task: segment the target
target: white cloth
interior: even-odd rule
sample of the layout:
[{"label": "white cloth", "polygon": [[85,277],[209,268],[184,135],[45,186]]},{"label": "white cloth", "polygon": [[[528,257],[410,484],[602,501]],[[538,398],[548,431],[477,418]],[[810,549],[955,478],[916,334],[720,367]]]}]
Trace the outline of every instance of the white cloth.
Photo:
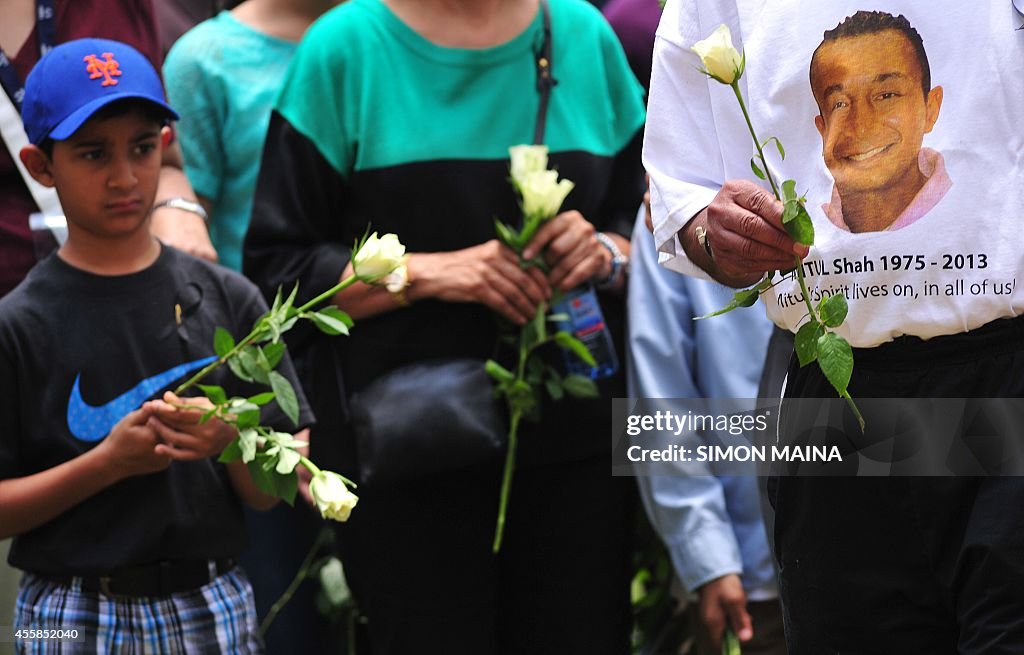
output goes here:
[{"label": "white cloth", "polygon": [[[754,150],[739,107],[730,88],[701,75],[691,46],[724,22],[730,27],[736,47],[745,49],[747,68],[740,82],[759,138],[779,137],[786,148],[785,162],[770,144],[765,152],[777,180],[795,179],[798,192],[805,192],[816,232],[815,244],[805,262],[812,303],[824,294],[845,293],[851,305],[848,320],[838,331],[856,347],[871,347],[908,333],[924,338],[967,331],[996,319],[1019,314],[1024,306],[1024,250],[1019,243],[1024,203],[1024,133],[1018,116],[1024,85],[1018,63],[1024,60],[1024,32],[1010,3],[914,2],[910,0],[882,0],[871,7],[906,18],[922,37],[931,72],[931,87],[943,87],[942,105],[933,129],[923,137],[923,146],[942,153],[952,186],[921,219],[896,231],[851,233],[832,225],[821,208],[830,202],[835,181],[824,161],[822,139],[814,123],[819,111],[809,83],[809,63],[825,32],[863,8],[863,3],[841,0],[822,3],[775,0],[669,0],[656,40],[644,154],[651,181],[656,243],[664,266],[706,278],[685,256],[675,233],[710,202],[726,179],[755,179],[748,163]],[[765,298],[769,317],[781,327],[795,331],[807,315],[795,278],[778,284]]]}]

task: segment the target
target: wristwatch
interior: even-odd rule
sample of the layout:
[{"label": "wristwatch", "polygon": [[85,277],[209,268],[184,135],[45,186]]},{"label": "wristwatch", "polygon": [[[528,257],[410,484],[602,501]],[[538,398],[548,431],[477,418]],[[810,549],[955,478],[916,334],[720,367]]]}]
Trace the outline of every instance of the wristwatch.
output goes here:
[{"label": "wristwatch", "polygon": [[203,206],[197,202],[183,197],[172,197],[159,202],[154,205],[153,211],[163,207],[168,207],[183,210],[197,215],[201,217],[206,225],[209,226],[209,217]]},{"label": "wristwatch", "polygon": [[613,239],[602,232],[596,232],[596,238],[612,255],[611,269],[609,275],[604,279],[596,282],[596,286],[601,289],[606,289],[614,287],[617,283],[621,276],[628,274],[630,261],[628,256],[624,255]]}]

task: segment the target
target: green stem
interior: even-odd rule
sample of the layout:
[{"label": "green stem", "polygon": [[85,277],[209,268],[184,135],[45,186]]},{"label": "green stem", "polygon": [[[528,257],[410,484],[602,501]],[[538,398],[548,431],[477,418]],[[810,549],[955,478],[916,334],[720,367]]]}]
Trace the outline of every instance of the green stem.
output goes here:
[{"label": "green stem", "polygon": [[[322,472],[320,468],[308,458],[300,454],[300,464],[309,470],[314,477]],[[358,485],[346,477],[338,473],[334,472],[349,488],[357,488]]]},{"label": "green stem", "polygon": [[309,470],[312,475],[315,476],[321,473],[321,469],[308,458],[300,454],[300,464]]},{"label": "green stem", "polygon": [[[502,542],[512,479],[514,472],[516,460],[518,426],[522,416],[522,410],[514,407],[508,402],[510,414],[509,440],[504,469],[495,534],[491,552],[497,554],[500,550]],[[532,351],[538,344],[528,347],[524,344],[524,331],[520,330],[519,357],[516,372],[516,382],[524,381],[525,377],[525,367]]]},{"label": "green stem", "polygon": [[297,313],[301,314],[324,301],[329,299],[336,294],[350,286],[361,279],[358,275],[352,275],[330,288],[297,309]]},{"label": "green stem", "polygon": [[801,257],[797,256],[793,256],[795,257],[798,282],[808,311],[813,320],[820,322],[814,309],[809,299],[809,293],[806,284],[802,265],[803,261]]},{"label": "green stem", "polygon": [[[764,168],[764,172],[777,200],[782,200],[779,189],[767,164],[760,141],[757,136],[744,101],[737,79],[730,84],[739,103],[750,134],[752,138],[760,160]],[[797,277],[807,307],[812,317],[817,321],[817,315],[810,302],[802,267],[803,259],[795,255]]]},{"label": "green stem", "polygon": [[309,575],[309,571],[317,554],[330,537],[329,528],[324,528],[317,537],[289,586],[273,605],[259,627],[260,636],[265,636],[269,627],[279,613],[291,599],[304,579]]},{"label": "green stem", "polygon": [[[252,331],[227,353],[202,369],[175,389],[175,395],[179,395],[205,378],[208,374],[234,357],[246,347],[252,344],[262,331],[259,327],[254,327]],[[360,279],[358,276],[353,275],[341,281],[337,284],[319,295],[296,310],[298,314],[302,313],[335,295]]]},{"label": "green stem", "polygon": [[239,353],[243,349],[252,343],[256,338],[257,330],[254,329],[228,353],[207,365],[198,372],[175,389],[174,394],[179,396],[185,391],[195,385],[215,369],[224,364]]},{"label": "green stem", "polygon": [[[730,84],[741,108],[746,123],[761,162],[767,179],[777,200],[782,200],[778,187],[767,164],[761,143],[757,136],[744,101],[737,79]],[[804,274],[802,257],[794,255],[796,266],[795,267],[800,289],[811,320],[821,323],[817,313],[810,301]],[[863,433],[865,422],[850,394],[846,390],[838,392],[845,399],[857,418]]]},{"label": "green stem", "polygon": [[863,433],[865,429],[865,421],[859,409],[848,392],[844,390],[840,394],[845,400],[857,419],[862,432]]},{"label": "green stem", "polygon": [[515,467],[517,438],[517,431],[521,416],[521,410],[512,410],[510,422],[509,439],[499,504],[497,521],[494,539],[492,546],[492,552],[496,554],[500,551],[502,543],[511,482]]},{"label": "green stem", "polygon": [[776,198],[781,200],[781,196],[777,186],[767,164],[760,141],[757,136],[741,93],[738,86],[738,78],[730,84],[734,92],[740,105],[742,112],[758,153],[759,158],[763,165],[765,174]]}]

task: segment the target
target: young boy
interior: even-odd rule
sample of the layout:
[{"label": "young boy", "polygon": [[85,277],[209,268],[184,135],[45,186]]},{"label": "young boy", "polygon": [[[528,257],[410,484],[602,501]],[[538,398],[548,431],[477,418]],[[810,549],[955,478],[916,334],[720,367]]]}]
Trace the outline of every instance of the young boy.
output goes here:
[{"label": "young boy", "polygon": [[[243,463],[219,464],[215,458],[236,435],[230,426],[215,420],[199,425],[199,412],[174,409],[174,395],[143,403],[212,360],[212,336],[218,324],[240,337],[266,309],[257,289],[240,276],[160,244],[148,230],[169,120],[178,118],[166,103],[158,75],[147,60],[131,47],[114,41],[86,39],[61,44],[40,61],[27,80],[23,116],[30,143],[20,158],[34,179],[57,190],[70,231],[62,249],[36,266],[22,284],[0,302],[0,413],[6,425],[0,433],[0,538],[15,536],[8,561],[26,572],[18,599],[14,630],[74,630],[77,641],[20,640],[19,649],[43,652],[260,652],[250,585],[234,561],[245,544],[241,501],[261,509],[276,502],[256,489]],[[205,380],[239,396],[253,392],[222,367]],[[283,429],[290,427],[279,411],[265,422]],[[279,370],[294,381],[291,363],[285,360]],[[297,384],[304,424],[311,419]]]}]

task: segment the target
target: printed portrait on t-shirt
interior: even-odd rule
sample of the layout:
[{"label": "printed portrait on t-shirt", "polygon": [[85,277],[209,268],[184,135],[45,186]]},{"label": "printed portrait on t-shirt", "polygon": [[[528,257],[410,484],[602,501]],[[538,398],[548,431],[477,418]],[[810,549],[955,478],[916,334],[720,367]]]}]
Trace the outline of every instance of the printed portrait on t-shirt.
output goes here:
[{"label": "printed portrait on t-shirt", "polygon": [[[790,0],[720,0],[679,3],[680,20],[659,26],[661,56],[669,65],[656,74],[679,79],[680,107],[667,107],[652,95],[652,114],[671,124],[672,138],[648,135],[649,159],[673,163],[655,189],[664,208],[685,219],[709,204],[726,180],[745,179],[768,190],[771,184],[758,174],[760,152],[752,148],[746,119],[732,88],[702,75],[689,48],[725,22],[745,63],[738,85],[774,180],[792,180],[792,191],[803,196],[814,229],[813,244],[799,269],[774,276],[771,289],[761,294],[772,322],[794,333],[807,323],[808,306],[840,293],[848,302],[846,318],[835,330],[855,348],[870,348],[908,334],[924,339],[967,331],[1001,318],[1024,314],[1024,253],[1018,237],[1024,227],[1024,131],[1021,127],[1021,102],[1024,97],[1024,31],[1012,2],[941,2],[941,10],[919,0],[836,0],[794,3]],[[678,243],[665,241],[663,248],[668,265],[681,258]],[[786,146],[776,150],[769,141],[773,136]],[[658,153],[669,142],[675,151]]]},{"label": "printed portrait on t-shirt", "polygon": [[821,207],[830,221],[840,229],[855,233],[899,230],[922,218],[941,201],[952,185],[941,153],[924,145],[925,137],[939,121],[944,89],[931,80],[930,68],[922,37],[904,16],[877,11],[858,11],[824,34],[811,59],[809,73],[811,90],[819,112],[813,122],[820,136],[824,161],[835,182],[830,200]]}]

